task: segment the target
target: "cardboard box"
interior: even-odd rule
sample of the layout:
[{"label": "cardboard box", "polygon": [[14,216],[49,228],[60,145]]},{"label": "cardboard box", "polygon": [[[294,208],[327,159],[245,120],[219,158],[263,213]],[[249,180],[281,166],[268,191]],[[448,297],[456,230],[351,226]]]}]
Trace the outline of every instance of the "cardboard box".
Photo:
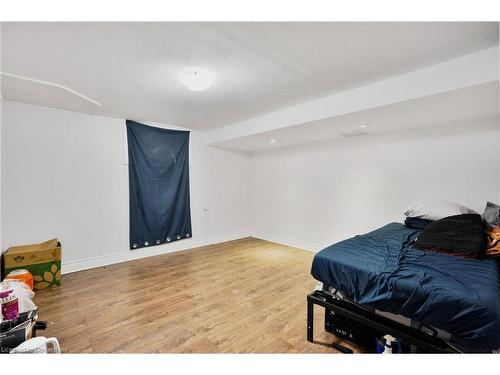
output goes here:
[{"label": "cardboard box", "polygon": [[4,253],[3,257],[4,277],[11,271],[18,269],[26,269],[32,273],[34,278],[34,289],[38,290],[60,285],[61,279],[61,245],[57,239],[54,239],[38,244],[11,247]]}]

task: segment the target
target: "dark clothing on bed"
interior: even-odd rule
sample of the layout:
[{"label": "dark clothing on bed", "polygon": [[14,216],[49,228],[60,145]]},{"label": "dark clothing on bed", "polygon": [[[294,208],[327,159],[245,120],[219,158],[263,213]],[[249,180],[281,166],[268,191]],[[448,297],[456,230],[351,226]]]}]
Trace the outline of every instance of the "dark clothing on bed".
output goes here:
[{"label": "dark clothing on bed", "polygon": [[405,224],[408,228],[419,229],[425,229],[425,227],[429,224],[433,222],[430,220],[420,218],[412,217],[407,217],[405,220]]},{"label": "dark clothing on bed", "polygon": [[460,255],[470,257],[477,257],[484,251],[486,242],[484,225],[480,215],[476,214],[465,214],[447,217],[443,219],[435,221],[429,224],[418,237],[415,243],[415,247],[424,250],[447,253],[451,255]]},{"label": "dark clothing on bed", "polygon": [[420,251],[411,244],[423,231],[415,229],[410,229],[399,223],[391,223],[375,231],[337,243],[319,252],[314,258],[311,272],[314,278],[340,291],[343,295],[357,303],[367,305],[380,310],[394,313],[446,331],[452,334],[451,342],[464,350],[477,351],[500,348],[500,276],[497,262],[493,259],[466,259],[436,253]]}]

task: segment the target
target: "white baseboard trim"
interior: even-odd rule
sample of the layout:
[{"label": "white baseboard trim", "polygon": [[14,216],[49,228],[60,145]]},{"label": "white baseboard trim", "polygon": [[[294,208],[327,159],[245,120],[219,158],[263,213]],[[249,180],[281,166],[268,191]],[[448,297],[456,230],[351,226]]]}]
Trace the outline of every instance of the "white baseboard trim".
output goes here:
[{"label": "white baseboard trim", "polygon": [[251,236],[255,238],[263,239],[264,240],[281,244],[302,249],[308,251],[317,252],[328,246],[318,243],[306,241],[295,239],[280,235],[263,232],[258,230],[256,231],[252,231]]},{"label": "white baseboard trim", "polygon": [[210,236],[202,239],[190,238],[168,244],[135,250],[131,250],[101,257],[96,257],[83,260],[65,263],[62,264],[62,273],[65,274],[118,263],[149,257],[175,252],[187,250],[203,246],[211,245],[215,244],[243,238],[251,236],[249,232],[239,232],[230,234]]}]

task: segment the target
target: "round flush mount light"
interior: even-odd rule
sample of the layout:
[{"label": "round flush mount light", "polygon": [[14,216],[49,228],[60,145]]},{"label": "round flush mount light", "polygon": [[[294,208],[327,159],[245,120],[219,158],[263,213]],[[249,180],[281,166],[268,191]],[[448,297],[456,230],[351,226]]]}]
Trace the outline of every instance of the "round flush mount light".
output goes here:
[{"label": "round flush mount light", "polygon": [[180,79],[183,84],[189,89],[193,91],[203,91],[209,88],[215,83],[216,77],[214,73],[208,70],[204,69],[193,69],[182,73]]},{"label": "round flush mount light", "polygon": [[368,124],[366,123],[362,124],[358,127],[363,128],[368,128]]},{"label": "round flush mount light", "polygon": [[270,139],[269,142],[271,144],[275,144],[276,142],[276,140],[274,139]]}]

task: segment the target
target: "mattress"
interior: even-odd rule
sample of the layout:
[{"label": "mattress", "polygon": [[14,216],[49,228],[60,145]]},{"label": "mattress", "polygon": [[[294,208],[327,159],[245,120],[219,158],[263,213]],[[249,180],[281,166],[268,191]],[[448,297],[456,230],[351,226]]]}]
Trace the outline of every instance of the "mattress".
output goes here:
[{"label": "mattress", "polygon": [[422,231],[417,229],[410,229],[399,223],[391,223],[370,233],[357,236],[330,246],[316,254],[313,261],[311,273],[314,278],[323,283],[334,288],[354,302],[420,322],[426,325],[451,333],[450,342],[464,351],[485,351],[500,348],[500,274],[497,259],[468,259],[442,254],[422,251],[413,246],[414,241]]}]

